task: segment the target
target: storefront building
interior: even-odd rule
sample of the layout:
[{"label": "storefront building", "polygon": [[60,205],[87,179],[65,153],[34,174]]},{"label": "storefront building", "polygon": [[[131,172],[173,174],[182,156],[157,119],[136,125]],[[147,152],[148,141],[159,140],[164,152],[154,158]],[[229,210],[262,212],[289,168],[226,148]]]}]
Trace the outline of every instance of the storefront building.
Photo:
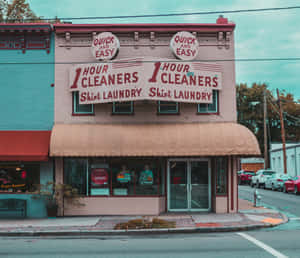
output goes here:
[{"label": "storefront building", "polygon": [[54,80],[54,39],[51,25],[47,24],[0,24],[0,54],[1,58],[0,71],[1,98],[0,107],[1,112],[0,129],[0,217],[22,216],[30,218],[47,217],[44,201],[35,197],[37,188],[41,185],[53,180],[53,162],[49,158],[49,147],[54,118],[54,90],[53,86]]},{"label": "storefront building", "polygon": [[166,212],[182,212],[205,211],[220,213],[233,213],[238,211],[236,174],[239,157],[261,154],[255,137],[248,129],[236,123],[234,44],[234,31],[235,25],[220,16],[215,24],[110,24],[106,25],[60,24],[55,25],[55,123],[52,131],[50,147],[50,156],[55,159],[55,174],[56,182],[72,185],[82,195],[81,206],[74,206],[67,200],[60,200],[59,215],[129,215],[158,214]]}]

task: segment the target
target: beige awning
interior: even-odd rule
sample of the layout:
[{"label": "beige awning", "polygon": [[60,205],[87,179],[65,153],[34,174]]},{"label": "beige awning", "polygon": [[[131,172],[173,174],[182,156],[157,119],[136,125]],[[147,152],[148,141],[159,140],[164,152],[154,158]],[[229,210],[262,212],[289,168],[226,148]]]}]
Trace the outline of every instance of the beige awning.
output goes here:
[{"label": "beige awning", "polygon": [[98,157],[119,156],[221,156],[228,155],[251,156],[256,156],[260,155],[259,145],[255,137],[250,130],[243,126],[235,123],[190,123],[186,124],[101,124],[56,124],[52,131],[50,147],[50,156],[63,157],[70,156],[77,157],[100,156]]}]

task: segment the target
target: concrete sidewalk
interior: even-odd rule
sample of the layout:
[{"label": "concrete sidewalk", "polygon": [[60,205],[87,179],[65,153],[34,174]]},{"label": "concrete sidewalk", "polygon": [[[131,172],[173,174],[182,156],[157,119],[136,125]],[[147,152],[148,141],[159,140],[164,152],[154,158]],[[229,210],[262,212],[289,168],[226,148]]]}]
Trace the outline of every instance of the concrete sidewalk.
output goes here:
[{"label": "concrete sidewalk", "polygon": [[[256,208],[251,202],[240,199],[239,202],[240,211],[236,214],[195,213],[169,213],[157,216],[105,216],[83,217],[72,217],[18,220],[10,219],[0,220],[0,236],[73,236],[96,235],[115,235],[169,233],[186,233],[209,232],[221,232],[238,231],[262,228],[265,227],[272,227],[284,223],[288,221],[287,217],[280,213],[274,210],[262,207]],[[116,224],[135,219],[142,219],[151,220],[157,218],[175,222],[177,228],[161,229],[146,229],[124,230],[113,230]]]}]

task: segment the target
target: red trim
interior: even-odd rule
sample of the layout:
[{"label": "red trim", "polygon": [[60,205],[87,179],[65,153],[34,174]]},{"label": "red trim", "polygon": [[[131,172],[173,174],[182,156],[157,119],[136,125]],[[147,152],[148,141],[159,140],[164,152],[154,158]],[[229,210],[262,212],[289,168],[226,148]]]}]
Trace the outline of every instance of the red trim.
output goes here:
[{"label": "red trim", "polygon": [[232,156],[230,157],[231,161],[231,211],[234,210],[234,195],[233,197],[234,193],[234,185],[233,170],[233,158]]},{"label": "red trim", "polygon": [[228,192],[229,188],[228,184],[229,182],[229,161],[230,159],[228,155],[227,160],[227,165],[226,163],[227,167],[227,185],[226,183],[227,187],[227,213],[229,213],[229,190]]},{"label": "red trim", "polygon": [[[234,174],[236,178],[236,199],[237,211],[237,213],[239,209],[239,205],[238,192],[238,185],[237,174],[236,176],[237,169],[233,172],[235,173]],[[238,167],[238,163],[239,165],[238,158],[235,159],[236,163],[236,168],[239,168]]]},{"label": "red trim", "polygon": [[0,131],[0,161],[48,161],[48,156],[49,148],[51,131]]},{"label": "red trim", "polygon": [[173,32],[182,30],[194,32],[212,32],[229,31],[233,31],[235,27],[235,23],[225,24],[214,24],[216,23],[210,24],[190,24],[184,23],[186,24],[178,23],[180,24],[173,23],[175,24],[54,24],[54,29],[56,33],[75,32],[100,32],[104,31],[119,32],[130,32],[134,31],[139,32]]},{"label": "red trim", "polygon": [[90,196],[83,196],[79,198],[118,198],[122,197],[123,198],[149,198],[153,197],[157,198],[164,197],[166,196],[160,195],[108,195],[110,196],[104,195],[97,195],[93,196],[89,195]]},{"label": "red trim", "polygon": [[168,188],[167,190],[168,185],[167,182],[169,170],[168,172],[168,162],[169,162],[166,158],[165,163],[165,183],[164,181],[165,185],[163,195],[165,195],[166,199],[165,197],[165,212],[169,211],[168,210],[168,197],[169,199],[168,192]]}]

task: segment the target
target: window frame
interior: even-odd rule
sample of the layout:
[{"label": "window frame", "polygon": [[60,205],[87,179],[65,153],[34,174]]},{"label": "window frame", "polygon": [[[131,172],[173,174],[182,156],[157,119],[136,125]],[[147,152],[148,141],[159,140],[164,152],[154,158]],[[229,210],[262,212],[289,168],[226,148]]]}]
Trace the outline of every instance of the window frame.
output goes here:
[{"label": "window frame", "polygon": [[[197,104],[197,115],[219,115],[220,110],[219,99],[220,94],[218,90],[213,90],[213,103],[209,104],[205,103],[201,103]],[[207,110],[205,111],[200,111],[200,105],[206,105]],[[209,106],[214,104],[215,101],[216,109],[214,110],[209,110]]]},{"label": "window frame", "polygon": [[[216,157],[215,160],[215,196],[219,197],[226,196],[227,198],[228,194],[228,185],[229,177],[228,162],[229,162],[227,157]],[[225,182],[225,187],[224,192],[220,192],[220,193],[217,192],[218,184],[218,170],[219,172],[218,161],[220,159],[224,159],[224,169],[225,167],[224,175],[226,178],[224,184]]]},{"label": "window frame", "polygon": [[[128,101],[124,102],[113,102],[112,105],[112,115],[134,115],[134,101]],[[126,112],[115,111],[116,104],[122,104],[127,103],[129,102],[131,106],[131,111],[129,112],[126,111]]]},{"label": "window frame", "polygon": [[[129,198],[136,198],[147,197],[151,198],[158,197],[165,197],[166,195],[165,182],[162,181],[165,180],[166,175],[165,166],[159,167],[158,166],[156,178],[157,183],[156,188],[157,186],[157,193],[155,194],[136,194],[136,192],[133,194],[121,195],[117,195],[113,194],[113,172],[112,170],[113,158],[106,159],[105,162],[108,166],[109,185],[108,187],[109,191],[109,195],[91,195],[90,191],[91,187],[90,184],[91,180],[90,176],[91,164],[91,159],[90,157],[86,158],[68,157],[64,157],[63,160],[63,167],[65,167],[65,160],[68,159],[85,159],[87,164],[85,171],[85,175],[87,180],[86,183],[86,193],[82,194],[83,199],[84,198],[118,198],[122,197]],[[65,171],[64,169],[63,171],[63,180],[64,184],[73,185],[68,182],[66,182]],[[155,158],[151,160],[155,160],[158,164],[162,165],[160,160]],[[136,189],[133,190],[136,191]]]},{"label": "window frame", "polygon": [[[77,111],[76,106],[79,105],[80,105],[79,102],[79,93],[78,91],[74,91],[73,93],[72,91],[72,116],[91,116],[95,115],[94,104],[83,104],[86,105],[91,105],[92,111],[87,112],[81,111]],[[78,105],[77,103],[78,100]]]},{"label": "window frame", "polygon": [[[157,114],[160,115],[179,115],[180,113],[180,104],[179,102],[169,101],[157,101]],[[171,111],[162,111],[160,110],[161,104],[161,102],[175,103],[176,105],[176,109],[175,113],[174,111],[169,112]]]}]

